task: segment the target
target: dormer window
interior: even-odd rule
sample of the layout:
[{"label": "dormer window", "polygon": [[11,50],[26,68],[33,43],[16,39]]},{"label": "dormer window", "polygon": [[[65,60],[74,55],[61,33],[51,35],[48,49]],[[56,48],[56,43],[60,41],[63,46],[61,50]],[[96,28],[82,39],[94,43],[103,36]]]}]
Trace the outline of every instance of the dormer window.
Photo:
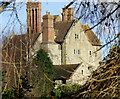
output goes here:
[{"label": "dormer window", "polygon": [[79,39],[79,35],[77,34],[75,34],[75,39]]}]

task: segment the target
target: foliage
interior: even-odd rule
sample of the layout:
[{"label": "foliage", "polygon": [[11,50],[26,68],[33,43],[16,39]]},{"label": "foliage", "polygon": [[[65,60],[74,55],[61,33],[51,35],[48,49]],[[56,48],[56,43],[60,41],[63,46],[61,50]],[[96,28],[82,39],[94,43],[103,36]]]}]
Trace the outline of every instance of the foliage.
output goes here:
[{"label": "foliage", "polygon": [[[12,99],[21,98],[25,97],[26,93],[31,92],[31,90],[30,89],[34,87],[30,86],[28,81],[27,76],[21,76],[19,81],[18,79],[16,82],[17,82],[17,86],[7,89],[3,89],[6,87],[4,85],[2,88],[2,98],[5,99]],[[7,72],[3,72],[2,75],[3,76],[2,79],[5,84],[7,82],[4,82],[5,77],[6,73]],[[22,81],[20,85],[20,80]]]},{"label": "foliage", "polygon": [[61,96],[61,91],[58,87],[55,91],[55,98],[60,98]]},{"label": "foliage", "polygon": [[120,84],[119,86],[120,78],[120,49],[118,45],[116,43],[110,50],[110,51],[107,57],[104,59],[103,64],[102,66],[99,66],[97,70],[93,72],[92,78],[87,82],[83,86],[73,85],[71,87],[66,85],[60,86],[55,90],[55,93],[56,97],[61,98],[66,97],[85,98],[92,98],[90,99],[97,98],[109,98],[107,99],[114,98],[119,98],[120,92]]},{"label": "foliage", "polygon": [[37,54],[34,58],[33,60],[35,64],[41,68],[42,72],[46,74],[50,79],[53,79],[54,75],[54,67],[52,62],[49,56],[48,57],[48,53],[42,49],[40,49],[37,53]]},{"label": "foliage", "polygon": [[[52,62],[49,56],[48,57],[48,53],[42,49],[41,48],[38,52],[37,50],[37,53],[35,57],[33,59],[33,65],[31,70],[32,74],[31,77],[33,78],[31,78],[33,81],[34,87],[37,89],[39,89],[39,93],[37,93],[41,96],[39,97],[49,97],[50,95],[50,93],[53,88],[54,87],[52,82],[51,82],[53,79],[55,73],[54,71],[54,67]],[[47,79],[46,77],[47,75]]]},{"label": "foliage", "polygon": [[120,49],[118,45],[116,43],[111,49],[107,57],[105,58],[103,66],[99,66],[97,70],[93,72],[93,75],[90,81],[89,80],[86,84],[81,87],[77,93],[73,94],[74,95],[77,97],[84,98],[118,98],[120,94],[119,95],[120,89],[120,84],[119,86],[120,78]]},{"label": "foliage", "polygon": [[59,85],[57,89],[54,89],[55,95],[56,98],[67,97],[75,93],[79,90],[81,86],[78,84],[74,84],[70,86],[66,84],[62,85]]}]

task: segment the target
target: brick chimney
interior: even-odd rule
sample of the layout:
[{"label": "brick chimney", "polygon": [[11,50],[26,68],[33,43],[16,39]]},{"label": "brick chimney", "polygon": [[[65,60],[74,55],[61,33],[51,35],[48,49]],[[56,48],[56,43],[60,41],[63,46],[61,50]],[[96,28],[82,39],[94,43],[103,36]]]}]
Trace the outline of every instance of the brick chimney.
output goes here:
[{"label": "brick chimney", "polygon": [[41,31],[41,2],[28,2],[27,5],[27,32],[30,33],[40,33]]},{"label": "brick chimney", "polygon": [[50,15],[50,12],[46,12],[46,15],[43,16],[43,42],[46,41],[53,41],[54,43],[54,30],[53,17],[54,16]]},{"label": "brick chimney", "polygon": [[68,15],[67,19],[69,20],[73,20],[73,8],[68,8]]},{"label": "brick chimney", "polygon": [[64,21],[74,20],[73,19],[73,8],[66,8],[68,9],[63,8],[62,19]]},{"label": "brick chimney", "polygon": [[68,9],[64,9],[63,7],[62,19],[62,21],[67,21]]}]

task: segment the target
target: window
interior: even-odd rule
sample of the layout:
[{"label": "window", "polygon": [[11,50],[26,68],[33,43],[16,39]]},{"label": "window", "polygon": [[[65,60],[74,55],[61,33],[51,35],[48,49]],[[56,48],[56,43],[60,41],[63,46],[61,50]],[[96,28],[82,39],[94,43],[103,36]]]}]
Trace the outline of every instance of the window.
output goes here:
[{"label": "window", "polygon": [[80,54],[80,50],[75,50],[74,48],[74,54]]},{"label": "window", "polygon": [[78,54],[80,54],[80,50],[78,50]]},{"label": "window", "polygon": [[90,50],[89,54],[92,55],[92,52]]},{"label": "window", "polygon": [[76,49],[76,53],[77,55],[77,51]]},{"label": "window", "polygon": [[95,52],[95,57],[97,57],[97,52]]},{"label": "window", "polygon": [[75,34],[75,40],[77,38],[77,34]]},{"label": "window", "polygon": [[75,53],[75,48],[74,50],[74,55]]},{"label": "window", "polygon": [[75,34],[75,39],[79,39],[79,35],[77,34]]},{"label": "window", "polygon": [[83,70],[81,72],[83,75]]}]

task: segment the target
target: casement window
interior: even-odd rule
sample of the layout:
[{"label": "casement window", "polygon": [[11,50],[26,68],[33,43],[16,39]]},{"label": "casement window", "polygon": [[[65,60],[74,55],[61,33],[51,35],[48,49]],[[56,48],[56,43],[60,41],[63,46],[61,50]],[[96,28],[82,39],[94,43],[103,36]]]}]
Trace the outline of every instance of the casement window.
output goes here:
[{"label": "casement window", "polygon": [[79,39],[79,35],[77,34],[75,34],[75,39]]},{"label": "casement window", "polygon": [[89,55],[91,56],[92,55],[92,51],[89,51]]},{"label": "casement window", "polygon": [[80,54],[80,50],[75,50],[74,48],[74,54]]}]

